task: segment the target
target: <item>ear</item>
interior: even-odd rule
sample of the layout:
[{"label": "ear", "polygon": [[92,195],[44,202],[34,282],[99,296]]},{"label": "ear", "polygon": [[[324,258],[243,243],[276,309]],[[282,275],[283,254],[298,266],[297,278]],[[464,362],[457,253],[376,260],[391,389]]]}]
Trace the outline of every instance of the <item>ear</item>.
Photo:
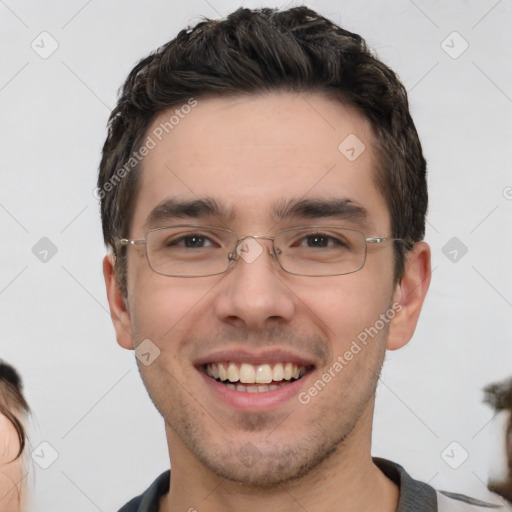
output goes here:
[{"label": "ear", "polygon": [[119,286],[115,272],[115,258],[113,254],[109,253],[103,258],[103,271],[108,301],[112,320],[116,334],[117,341],[120,346],[126,349],[134,349],[134,344],[132,334],[130,314]]},{"label": "ear", "polygon": [[388,335],[387,346],[387,350],[395,350],[404,346],[413,337],[424,300],[430,284],[431,276],[431,254],[430,247],[424,242],[417,242],[411,251],[406,254],[405,271],[402,279],[396,286],[393,298],[393,304],[398,303],[402,306],[390,323],[390,327]]}]

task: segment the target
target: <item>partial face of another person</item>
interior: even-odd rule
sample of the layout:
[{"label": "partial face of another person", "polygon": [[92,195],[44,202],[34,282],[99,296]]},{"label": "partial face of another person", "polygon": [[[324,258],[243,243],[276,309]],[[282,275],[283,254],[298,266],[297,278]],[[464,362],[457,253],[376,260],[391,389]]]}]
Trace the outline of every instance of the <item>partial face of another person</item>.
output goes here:
[{"label": "partial face of another person", "polygon": [[24,492],[20,495],[20,491],[23,490],[24,470],[23,456],[17,457],[20,447],[19,439],[16,429],[8,417],[0,413],[0,510],[17,512],[24,509],[25,497]]},{"label": "partial face of another person", "polygon": [[[364,439],[369,444],[375,389],[386,348],[397,348],[410,340],[420,307],[398,311],[395,304],[407,302],[401,283],[394,283],[393,243],[369,244],[364,268],[346,275],[314,277],[285,273],[276,260],[270,239],[248,239],[248,249],[262,251],[254,260],[239,257],[227,273],[205,277],[171,277],[158,274],[149,267],[144,245],[128,247],[128,292],[125,310],[118,290],[110,283],[109,300],[113,306],[118,343],[131,350],[145,340],[151,340],[161,353],[150,365],[139,364],[141,375],[152,400],[166,421],[171,454],[177,453],[230,480],[262,486],[274,485],[300,476]],[[372,148],[374,140],[369,122],[353,109],[318,94],[271,93],[266,95],[231,98],[197,99],[197,106],[161,139],[144,159],[130,232],[123,235],[131,239],[145,239],[149,229],[178,224],[197,224],[227,228],[239,235],[271,236],[283,229],[301,226],[344,226],[362,231],[368,237],[391,236],[390,214],[374,179],[380,165]],[[230,215],[222,218],[214,212],[191,211],[191,216],[150,216],[153,210],[166,201],[193,201],[208,198]],[[303,200],[338,201],[346,206],[338,212],[278,216],[276,210]],[[235,366],[230,375],[236,381],[241,370],[245,380],[272,372],[272,384],[247,384],[236,390],[215,379],[221,363],[227,371],[229,362]],[[353,133],[366,147],[355,160],[338,149],[341,142]],[[173,109],[156,117],[147,134],[169,119]],[[289,371],[300,379],[280,380],[290,362]],[[365,345],[357,337],[373,326]]]}]

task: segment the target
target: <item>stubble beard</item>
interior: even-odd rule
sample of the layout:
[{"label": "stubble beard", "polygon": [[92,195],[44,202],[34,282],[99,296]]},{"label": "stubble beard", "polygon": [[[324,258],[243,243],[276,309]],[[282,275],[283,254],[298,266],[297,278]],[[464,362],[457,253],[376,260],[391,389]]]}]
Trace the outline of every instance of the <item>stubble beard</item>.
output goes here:
[{"label": "stubble beard", "polygon": [[[210,472],[228,481],[253,488],[276,488],[284,484],[298,481],[307,475],[320,481],[332,459],[333,465],[339,458],[332,457],[350,444],[350,437],[356,434],[364,414],[369,414],[370,428],[377,383],[384,360],[384,350],[366,362],[367,366],[362,373],[351,372],[350,377],[329,385],[343,389],[335,398],[315,407],[305,420],[293,418],[293,412],[287,417],[274,413],[239,413],[230,418],[221,417],[215,418],[188,393],[182,391],[166,369],[162,370],[161,379],[146,379],[142,371],[141,375],[151,400],[164,419],[168,430],[174,433],[175,442],[181,442],[188,452]],[[298,429],[292,428],[293,435],[280,437],[280,429],[289,427],[292,421],[306,421],[308,425],[299,425]],[[353,393],[356,388],[361,392],[354,398]],[[171,462],[173,448],[170,444]]]},{"label": "stubble beard", "polygon": [[[336,422],[326,421],[321,413],[316,415],[316,419],[310,421],[305,435],[291,443],[276,442],[279,432],[279,422],[268,413],[254,414],[246,414],[239,417],[236,425],[229,427],[224,419],[224,434],[220,437],[213,435],[197,421],[197,410],[188,404],[182,403],[182,414],[179,419],[169,410],[162,410],[155,404],[165,420],[168,429],[172,430],[190,453],[208,470],[219,477],[231,482],[254,488],[275,488],[284,484],[295,482],[316,471],[319,479],[322,465],[327,467],[336,452],[342,451],[354,432],[364,413],[370,407],[373,412],[374,388],[370,394],[357,404],[355,411],[340,411]],[[237,440],[235,432],[243,432],[243,438]],[[293,420],[293,412],[282,424]],[[205,414],[207,421],[212,418]]]}]

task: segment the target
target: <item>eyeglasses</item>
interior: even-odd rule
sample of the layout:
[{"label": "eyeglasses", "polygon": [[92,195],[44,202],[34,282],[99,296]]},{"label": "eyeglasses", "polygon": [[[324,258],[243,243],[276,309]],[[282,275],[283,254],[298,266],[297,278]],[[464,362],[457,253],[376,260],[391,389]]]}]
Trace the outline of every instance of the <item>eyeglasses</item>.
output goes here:
[{"label": "eyeglasses", "polygon": [[368,238],[359,230],[338,226],[308,226],[289,228],[280,231],[273,236],[247,235],[241,238],[231,230],[213,226],[204,226],[192,224],[183,224],[157,228],[149,230],[144,240],[117,239],[119,246],[145,245],[147,258],[151,269],[159,274],[172,277],[205,277],[226,273],[240,256],[249,263],[258,258],[263,250],[257,239],[272,240],[272,252],[282,269],[288,273],[302,276],[319,277],[349,274],[361,270],[365,264],[368,244],[380,244],[391,241],[405,241],[401,239],[386,237],[374,237]]}]

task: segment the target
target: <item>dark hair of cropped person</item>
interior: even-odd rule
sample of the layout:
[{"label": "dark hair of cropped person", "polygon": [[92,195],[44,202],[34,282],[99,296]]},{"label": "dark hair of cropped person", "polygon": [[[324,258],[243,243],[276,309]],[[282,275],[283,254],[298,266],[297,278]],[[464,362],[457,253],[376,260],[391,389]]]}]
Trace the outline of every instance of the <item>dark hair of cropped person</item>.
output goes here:
[{"label": "dark hair of cropped person", "polygon": [[15,428],[19,439],[19,448],[18,453],[13,461],[20,457],[24,450],[26,442],[26,433],[20,416],[30,413],[30,409],[23,395],[23,388],[21,379],[17,371],[10,365],[0,360],[0,413],[4,415],[12,424]]},{"label": "dark hair of cropped person", "polygon": [[274,92],[317,93],[355,108],[369,120],[373,130],[375,159],[374,180],[386,202],[391,218],[392,237],[406,239],[405,245],[395,241],[395,282],[399,281],[403,275],[406,251],[424,237],[427,205],[426,164],[416,129],[409,112],[407,92],[395,73],[374,56],[361,36],[347,31],[307,7],[297,7],[283,11],[267,8],[255,10],[241,8],[221,20],[204,20],[182,31],[172,40],[139,62],[131,72],[120,91],[119,100],[110,117],[99,170],[98,190],[102,190],[100,207],[105,245],[112,247],[116,259],[115,272],[121,290],[126,298],[126,247],[116,246],[116,238],[128,237],[137,191],[139,165],[121,179],[116,179],[116,172],[122,168],[144,141],[149,127],[156,116],[170,108],[182,105],[192,98],[223,97],[236,97]]}]

